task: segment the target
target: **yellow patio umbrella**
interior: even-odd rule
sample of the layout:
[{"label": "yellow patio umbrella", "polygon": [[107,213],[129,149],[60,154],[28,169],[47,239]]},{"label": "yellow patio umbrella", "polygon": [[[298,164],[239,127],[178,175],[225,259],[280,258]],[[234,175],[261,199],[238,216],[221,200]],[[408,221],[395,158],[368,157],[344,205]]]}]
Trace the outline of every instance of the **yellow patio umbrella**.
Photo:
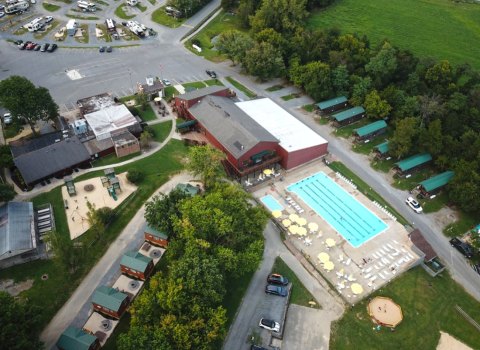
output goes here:
[{"label": "yellow patio umbrella", "polygon": [[289,218],[292,222],[296,222],[298,219],[299,218],[297,214],[291,214],[290,213]]},{"label": "yellow patio umbrella", "polygon": [[334,263],[332,261],[328,261],[326,262],[325,262],[323,266],[325,270],[330,271],[332,271],[334,268]]},{"label": "yellow patio umbrella", "polygon": [[352,293],[357,295],[362,293],[363,292],[363,288],[360,284],[356,283],[353,283],[351,286]]},{"label": "yellow patio umbrella", "polygon": [[272,173],[271,169],[266,169],[262,171],[264,172],[263,173],[268,176],[272,174]]},{"label": "yellow patio umbrella", "polygon": [[290,233],[295,234],[297,234],[298,226],[296,225],[291,225],[289,228]]},{"label": "yellow patio umbrella", "polygon": [[297,233],[297,234],[301,236],[305,236],[307,235],[307,231],[305,227],[300,226],[299,228],[298,226]]},{"label": "yellow patio umbrella", "polygon": [[288,219],[284,219],[282,222],[283,226],[287,228],[288,227],[293,223]]},{"label": "yellow patio umbrella", "polygon": [[336,243],[334,239],[330,238],[326,239],[325,244],[328,246],[326,247],[331,247],[335,246]]},{"label": "yellow patio umbrella", "polygon": [[325,263],[330,260],[329,254],[325,252],[320,252],[322,253],[319,253],[317,257],[318,257],[318,258],[321,263]]},{"label": "yellow patio umbrella", "polygon": [[312,231],[317,231],[319,227],[317,223],[313,222],[311,222],[308,224],[308,228]]},{"label": "yellow patio umbrella", "polygon": [[305,218],[301,217],[299,217],[296,221],[298,225],[303,226],[307,224],[307,220]]},{"label": "yellow patio umbrella", "polygon": [[280,210],[274,210],[273,212],[272,210],[272,215],[274,218],[278,218],[282,216],[282,211]]}]

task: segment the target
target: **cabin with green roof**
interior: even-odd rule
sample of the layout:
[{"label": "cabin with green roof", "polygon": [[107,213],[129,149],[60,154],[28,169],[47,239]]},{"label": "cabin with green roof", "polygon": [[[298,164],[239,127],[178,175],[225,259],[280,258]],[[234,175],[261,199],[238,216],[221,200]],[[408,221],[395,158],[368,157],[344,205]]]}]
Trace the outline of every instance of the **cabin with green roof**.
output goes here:
[{"label": "cabin with green roof", "polygon": [[379,120],[372,123],[366,125],[362,127],[358,128],[353,131],[353,135],[355,136],[356,141],[363,141],[370,140],[376,137],[377,136],[385,133],[387,129],[387,123],[383,120]]},{"label": "cabin with green roof", "polygon": [[168,244],[168,236],[165,232],[161,231],[158,230],[148,225],[147,225],[145,229],[144,234],[145,240],[152,244],[163,248],[167,248]]},{"label": "cabin with green roof", "polygon": [[357,106],[341,112],[332,115],[332,118],[335,126],[339,127],[341,126],[345,126],[353,123],[365,117],[365,111],[363,107]]},{"label": "cabin with green roof", "polygon": [[418,187],[420,191],[423,196],[428,198],[437,193],[445,186],[447,185],[454,175],[454,171],[446,171],[436,175],[428,179],[421,182]]},{"label": "cabin with green roof", "polygon": [[335,98],[320,102],[316,104],[315,105],[318,111],[322,113],[328,114],[340,110],[347,108],[348,104],[348,99],[344,96],[340,96]]},{"label": "cabin with green roof", "polygon": [[100,349],[100,344],[99,340],[95,336],[84,331],[84,330],[72,327],[68,327],[62,334],[56,344],[57,348],[61,350],[95,350]]},{"label": "cabin with green roof", "polygon": [[94,310],[102,314],[118,319],[122,316],[129,304],[129,300],[128,295],[110,287],[106,286],[100,286],[94,293],[92,297],[92,302]]},{"label": "cabin with green roof", "polygon": [[154,268],[153,259],[142,254],[137,251],[131,251],[124,254],[120,262],[121,272],[132,277],[137,278],[144,281],[149,277],[152,272]]},{"label": "cabin with green roof", "polygon": [[375,158],[380,159],[385,158],[388,156],[389,146],[389,141],[386,141],[378,145],[374,146]]},{"label": "cabin with green roof", "polygon": [[405,159],[395,163],[394,168],[397,173],[397,175],[402,176],[406,175],[418,170],[423,167],[429,164],[432,160],[432,156],[428,153],[421,153],[423,154],[418,154]]}]

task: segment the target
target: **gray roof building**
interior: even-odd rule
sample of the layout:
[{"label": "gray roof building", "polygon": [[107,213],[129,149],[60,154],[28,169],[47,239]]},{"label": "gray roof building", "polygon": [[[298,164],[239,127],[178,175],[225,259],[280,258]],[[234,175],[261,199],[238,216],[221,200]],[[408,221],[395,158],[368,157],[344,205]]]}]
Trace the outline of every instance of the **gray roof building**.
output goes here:
[{"label": "gray roof building", "polygon": [[24,138],[10,142],[9,144],[13,157],[17,157],[23,154],[31,152],[48,146],[54,144],[58,140],[63,140],[63,135],[61,131],[47,134],[41,135],[38,137],[30,139],[24,139]]},{"label": "gray roof building", "polygon": [[33,204],[30,202],[10,202],[0,207],[0,261],[33,250],[37,248],[34,224],[34,219]]},{"label": "gray roof building", "polygon": [[247,152],[256,145],[261,142],[274,142],[279,143],[280,141],[242,110],[229,98],[214,96],[207,96],[190,108],[189,111],[193,116],[201,124],[237,159]]},{"label": "gray roof building", "polygon": [[14,158],[14,162],[21,174],[24,180],[27,184],[31,184],[60,172],[64,170],[78,165],[89,160],[91,155],[80,141],[77,136],[73,136],[42,148],[26,153]]},{"label": "gray roof building", "polygon": [[204,88],[198,89],[179,95],[178,97],[184,100],[191,100],[222,91],[228,89],[227,87],[223,86],[212,85]]}]

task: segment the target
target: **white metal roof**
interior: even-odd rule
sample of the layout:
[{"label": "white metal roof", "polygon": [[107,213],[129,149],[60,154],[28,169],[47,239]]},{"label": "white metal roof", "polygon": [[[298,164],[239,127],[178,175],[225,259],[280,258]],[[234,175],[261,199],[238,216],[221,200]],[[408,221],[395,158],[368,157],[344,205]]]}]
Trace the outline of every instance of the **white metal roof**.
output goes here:
[{"label": "white metal roof", "polygon": [[133,125],[138,122],[136,119],[124,104],[118,104],[87,114],[84,117],[93,131],[97,139],[102,139],[110,136],[110,132]]},{"label": "white metal roof", "polygon": [[275,137],[280,140],[280,146],[287,151],[291,152],[327,143],[325,139],[271,100],[266,98],[240,102],[235,104]]}]

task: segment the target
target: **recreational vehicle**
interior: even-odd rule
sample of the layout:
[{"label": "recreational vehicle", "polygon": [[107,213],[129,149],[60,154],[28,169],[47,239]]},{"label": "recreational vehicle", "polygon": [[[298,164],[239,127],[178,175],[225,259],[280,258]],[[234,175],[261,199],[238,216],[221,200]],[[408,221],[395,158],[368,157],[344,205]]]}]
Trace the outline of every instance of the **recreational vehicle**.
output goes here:
[{"label": "recreational vehicle", "polygon": [[127,3],[128,5],[133,7],[137,5],[138,4],[138,0],[127,0]]},{"label": "recreational vehicle", "polygon": [[83,10],[83,11],[94,12],[96,11],[96,5],[93,3],[87,1],[83,1],[81,0],[77,2],[77,6]]},{"label": "recreational vehicle", "polygon": [[22,11],[26,11],[29,7],[29,3],[25,1],[19,1],[19,2],[6,6],[5,11],[5,13],[9,14],[13,14]]},{"label": "recreational vehicle", "polygon": [[78,24],[77,23],[75,19],[71,19],[67,22],[66,26],[67,34],[70,36],[74,36],[76,32]]},{"label": "recreational vehicle", "polygon": [[106,19],[105,22],[107,29],[110,32],[116,32],[116,24],[114,20],[112,19]]}]

